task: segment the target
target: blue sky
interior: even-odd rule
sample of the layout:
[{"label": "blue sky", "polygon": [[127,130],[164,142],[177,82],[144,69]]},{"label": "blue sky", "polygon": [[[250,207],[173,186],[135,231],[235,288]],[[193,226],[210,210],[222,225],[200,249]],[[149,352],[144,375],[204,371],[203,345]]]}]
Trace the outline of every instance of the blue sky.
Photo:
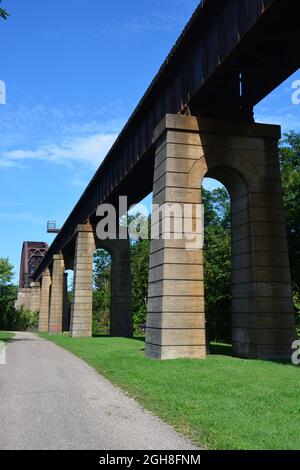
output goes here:
[{"label": "blue sky", "polygon": [[[0,107],[0,257],[9,256],[18,277],[21,246],[24,240],[52,241],[53,237],[46,234],[46,221],[53,218],[61,226],[141,97],[199,2],[195,0],[112,0],[108,2],[101,0],[61,0],[57,2],[50,0],[4,0],[3,5],[11,14],[9,21],[0,23],[1,64],[0,69],[0,80],[5,81],[7,88],[7,104]],[[282,124],[284,132],[290,129],[300,130],[300,106],[293,105],[291,100],[293,80],[300,79],[299,71],[256,108],[256,119],[261,122]]]}]

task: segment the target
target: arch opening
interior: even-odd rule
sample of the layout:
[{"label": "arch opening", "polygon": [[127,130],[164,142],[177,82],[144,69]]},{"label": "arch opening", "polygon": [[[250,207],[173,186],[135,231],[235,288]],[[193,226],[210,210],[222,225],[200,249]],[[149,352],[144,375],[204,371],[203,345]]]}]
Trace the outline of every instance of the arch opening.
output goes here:
[{"label": "arch opening", "polygon": [[93,261],[93,312],[92,329],[93,335],[102,335],[106,336],[110,335],[111,329],[111,285],[112,263],[112,257],[108,250],[101,248],[97,248],[94,254]]},{"label": "arch opening", "polygon": [[251,266],[251,260],[247,258],[249,250],[247,246],[249,240],[245,231],[248,227],[249,213],[248,188],[242,177],[233,169],[221,166],[208,171],[201,182],[202,201],[205,207],[204,267],[205,316],[207,349],[209,353],[234,354],[236,337],[235,330],[238,320],[237,304],[239,304],[242,294],[240,290],[241,274],[241,258],[245,266]]},{"label": "arch opening", "polygon": [[65,332],[69,332],[70,328],[71,316],[71,310],[73,294],[73,278],[74,274],[73,269],[66,269],[64,273],[63,296],[63,310],[62,331]]}]

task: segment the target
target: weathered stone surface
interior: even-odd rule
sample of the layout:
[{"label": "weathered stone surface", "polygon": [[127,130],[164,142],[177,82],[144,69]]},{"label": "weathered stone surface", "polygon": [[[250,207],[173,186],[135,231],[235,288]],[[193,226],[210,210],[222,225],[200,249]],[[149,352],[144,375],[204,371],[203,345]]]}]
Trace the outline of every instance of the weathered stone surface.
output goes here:
[{"label": "weathered stone surface", "polygon": [[62,333],[63,304],[63,297],[64,275],[65,266],[64,263],[64,259],[62,255],[55,255],[53,258],[53,264],[51,276],[51,288],[50,301],[49,324],[49,333]]},{"label": "weathered stone surface", "polygon": [[92,334],[92,319],[93,297],[93,256],[95,249],[94,233],[92,227],[88,224],[84,225],[79,225],[77,229],[74,266],[73,290],[73,294],[71,310],[70,327],[70,336],[75,337],[90,337]]},{"label": "weathered stone surface", "polygon": [[170,360],[176,358],[204,359],[206,358],[206,346],[162,346],[150,343],[146,343],[146,355],[148,358],[166,360]]},{"label": "weathered stone surface", "polygon": [[203,311],[194,313],[188,312],[184,312],[170,313],[166,312],[161,316],[161,312],[151,313],[149,312],[147,320],[147,324],[148,328],[155,328],[178,329],[205,329],[205,320],[203,316]]},{"label": "weathered stone surface", "polygon": [[40,307],[39,318],[39,332],[48,332],[49,326],[49,310],[50,294],[51,278],[50,273],[48,268],[43,274],[41,285]]},{"label": "weathered stone surface", "polygon": [[15,302],[15,308],[20,308],[22,307],[26,309],[30,309],[30,303],[31,293],[31,289],[29,288],[19,288],[18,290],[18,294],[17,299]]},{"label": "weathered stone surface", "polygon": [[68,291],[68,273],[64,273],[64,277],[63,296],[63,331],[65,332],[69,331],[70,324],[69,311]]},{"label": "weathered stone surface", "polygon": [[30,310],[33,312],[38,312],[40,308],[40,283],[38,282],[34,282],[30,284],[31,295],[30,298]]}]

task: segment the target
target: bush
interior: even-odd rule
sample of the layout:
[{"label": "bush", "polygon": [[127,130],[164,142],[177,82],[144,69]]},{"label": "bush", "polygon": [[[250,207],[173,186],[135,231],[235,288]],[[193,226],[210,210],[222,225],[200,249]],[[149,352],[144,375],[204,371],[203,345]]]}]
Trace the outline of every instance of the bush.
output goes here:
[{"label": "bush", "polygon": [[3,329],[13,331],[33,331],[38,329],[39,316],[39,312],[33,312],[22,307],[17,309],[11,308],[6,318],[5,324]]},{"label": "bush", "polygon": [[300,339],[300,293],[298,292],[299,293],[294,293],[293,299],[294,299],[295,310],[296,312],[296,316],[297,332]]}]

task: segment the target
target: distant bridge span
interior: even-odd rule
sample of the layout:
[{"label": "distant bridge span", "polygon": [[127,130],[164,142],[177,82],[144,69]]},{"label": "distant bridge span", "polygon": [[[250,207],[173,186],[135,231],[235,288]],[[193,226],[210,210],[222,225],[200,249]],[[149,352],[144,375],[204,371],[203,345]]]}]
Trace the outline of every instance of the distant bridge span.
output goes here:
[{"label": "distant bridge span", "polygon": [[[75,269],[74,296],[71,318],[71,335],[90,335],[92,246],[95,241],[92,230],[96,222],[95,211],[104,201],[116,204],[118,195],[127,195],[129,204],[137,203],[153,190],[155,202],[201,203],[200,190],[192,186],[208,174],[224,182],[231,194],[233,211],[233,338],[235,354],[244,357],[288,357],[295,328],[292,313],[290,282],[278,163],[277,146],[280,130],[275,126],[264,126],[253,123],[253,107],[299,68],[300,58],[298,42],[299,30],[300,3],[281,0],[203,0],[118,138],[63,226],[34,274],[34,279],[43,285],[44,274],[49,271],[52,278],[53,316],[50,309],[49,330],[59,331],[62,327],[50,318],[60,318],[60,297],[63,269]],[[200,256],[194,266],[186,251],[178,252],[173,267],[168,250],[183,249],[174,244],[155,245],[152,241],[150,261],[149,308],[147,327],[147,354],[152,357],[203,357],[205,353],[203,292],[203,260]],[[129,265],[127,249],[115,246],[106,246],[114,255],[112,306],[113,334],[128,336],[131,330],[130,309],[130,284],[126,284],[124,274]],[[279,265],[273,266],[274,253],[279,253]],[[279,336],[277,324],[286,332],[283,339]],[[163,146],[166,160],[159,152]],[[217,145],[224,150],[219,156]],[[280,227],[274,241],[276,226]],[[275,323],[284,311],[285,316]],[[88,245],[90,251],[83,254]],[[158,256],[161,264],[155,264]],[[282,285],[276,287],[279,278]]]},{"label": "distant bridge span", "polygon": [[24,242],[23,244],[21,258],[19,281],[18,297],[15,303],[16,307],[22,306],[28,308],[32,308],[32,310],[38,309],[39,305],[40,304],[36,304],[36,298],[31,299],[32,295],[31,287],[33,284],[34,278],[34,274],[39,264],[40,264],[48,250],[48,246],[47,243],[41,242]]}]

